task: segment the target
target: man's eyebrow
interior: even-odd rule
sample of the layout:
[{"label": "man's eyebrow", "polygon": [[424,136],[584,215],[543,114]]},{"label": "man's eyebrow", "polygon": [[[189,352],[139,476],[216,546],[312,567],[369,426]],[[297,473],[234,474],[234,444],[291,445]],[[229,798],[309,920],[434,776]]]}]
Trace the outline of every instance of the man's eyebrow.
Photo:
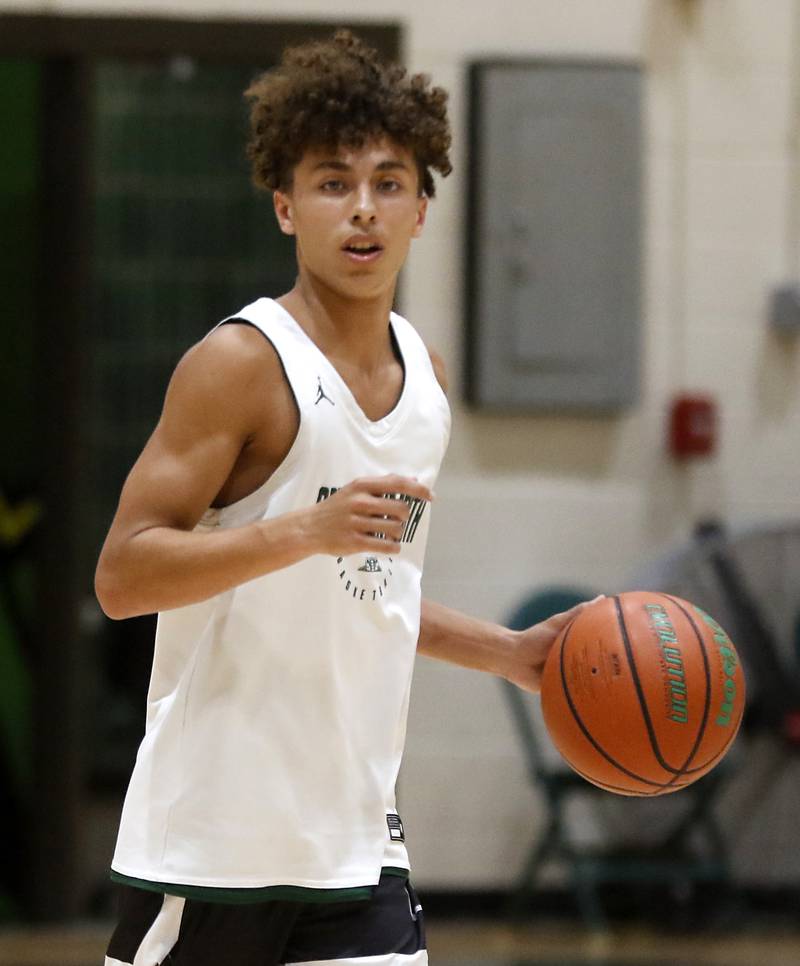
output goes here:
[{"label": "man's eyebrow", "polygon": [[338,171],[347,171],[351,170],[350,166],[341,161],[333,159],[326,159],[317,163],[312,170],[315,172],[324,169],[330,169]]},{"label": "man's eyebrow", "polygon": [[399,159],[387,159],[387,160],[380,162],[377,166],[376,170],[384,171],[398,169],[410,170],[408,163]]},{"label": "man's eyebrow", "polygon": [[[314,172],[321,170],[331,170],[343,172],[351,171],[352,167],[343,161],[335,159],[326,159],[317,163],[312,170]],[[387,159],[376,165],[376,171],[385,171],[401,169],[406,170],[411,170],[408,163],[399,159]]]}]

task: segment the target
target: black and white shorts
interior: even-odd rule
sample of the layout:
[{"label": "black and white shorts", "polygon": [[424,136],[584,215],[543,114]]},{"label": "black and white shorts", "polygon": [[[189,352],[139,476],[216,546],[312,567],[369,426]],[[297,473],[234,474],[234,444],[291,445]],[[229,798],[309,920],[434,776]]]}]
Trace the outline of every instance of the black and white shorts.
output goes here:
[{"label": "black and white shorts", "polygon": [[282,966],[288,964],[311,966],[334,963],[340,966],[428,966],[421,904],[407,879],[394,875],[383,875],[370,900],[323,903],[280,901],[238,905],[197,901],[120,885],[120,919],[109,945],[105,966]]}]

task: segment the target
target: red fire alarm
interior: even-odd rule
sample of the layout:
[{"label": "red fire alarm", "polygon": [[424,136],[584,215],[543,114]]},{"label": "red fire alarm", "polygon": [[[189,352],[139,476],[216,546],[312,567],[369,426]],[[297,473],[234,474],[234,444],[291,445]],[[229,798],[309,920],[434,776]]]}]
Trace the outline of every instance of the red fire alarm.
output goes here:
[{"label": "red fire alarm", "polygon": [[677,458],[684,458],[696,456],[708,456],[714,451],[717,433],[717,408],[715,400],[711,396],[696,394],[681,394],[672,401],[670,416],[670,453]]}]

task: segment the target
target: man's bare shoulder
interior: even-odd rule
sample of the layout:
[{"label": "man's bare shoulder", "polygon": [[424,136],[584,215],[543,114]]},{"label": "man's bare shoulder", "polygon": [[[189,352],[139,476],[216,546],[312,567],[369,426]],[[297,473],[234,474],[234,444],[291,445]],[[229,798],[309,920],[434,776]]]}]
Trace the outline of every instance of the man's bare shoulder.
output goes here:
[{"label": "man's bare shoulder", "polygon": [[210,427],[226,423],[231,419],[250,428],[261,425],[265,406],[278,406],[284,404],[287,390],[280,360],[271,343],[253,326],[233,323],[220,326],[187,351],[177,365],[167,392],[165,415],[173,413]]},{"label": "man's bare shoulder", "polygon": [[255,383],[283,383],[282,367],[276,351],[270,342],[254,327],[248,324],[229,323],[219,327],[189,349],[178,363],[175,374],[183,383],[195,384],[199,390],[215,392],[232,392],[236,395],[248,392]]},{"label": "man's bare shoulder", "polygon": [[229,378],[249,379],[280,374],[281,370],[280,360],[272,344],[256,327],[246,323],[227,323],[211,331],[206,337],[189,349],[180,364],[198,368],[224,379]]}]

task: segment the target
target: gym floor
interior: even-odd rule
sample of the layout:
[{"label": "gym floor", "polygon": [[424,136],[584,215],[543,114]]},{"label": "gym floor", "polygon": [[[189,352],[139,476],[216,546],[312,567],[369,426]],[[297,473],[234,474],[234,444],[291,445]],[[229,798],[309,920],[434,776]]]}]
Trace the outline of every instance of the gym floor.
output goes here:
[{"label": "gym floor", "polygon": [[[428,923],[429,948],[432,966],[607,966],[797,966],[800,961],[800,925],[794,930],[764,927],[754,932],[728,931],[712,935],[688,935],[653,931],[634,926],[605,933],[593,933],[571,924],[513,926],[490,921],[473,922],[441,920]],[[16,930],[0,931],[0,965],[5,966],[101,966],[109,927],[101,924],[68,929]]]}]

